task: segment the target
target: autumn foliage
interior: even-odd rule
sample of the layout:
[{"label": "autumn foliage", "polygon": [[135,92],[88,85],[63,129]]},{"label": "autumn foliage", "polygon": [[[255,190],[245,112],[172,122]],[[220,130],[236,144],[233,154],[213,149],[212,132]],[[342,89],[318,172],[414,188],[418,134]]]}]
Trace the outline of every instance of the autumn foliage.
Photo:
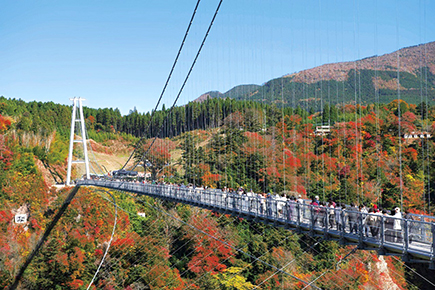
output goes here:
[{"label": "autumn foliage", "polygon": [[[391,282],[404,290],[409,286],[404,277],[404,265],[390,257],[378,257],[375,253],[359,251],[344,259],[352,249],[329,241],[318,242],[316,238],[222,214],[144,197],[133,197],[121,192],[111,192],[119,207],[116,213],[111,197],[95,188],[81,189],[31,265],[23,280],[26,287],[36,289],[84,289],[92,278],[108,247],[115,217],[117,221],[115,234],[93,289],[252,289],[256,284],[261,289],[303,289],[308,281],[316,280],[316,285],[326,289],[387,289]],[[189,130],[180,126],[174,138],[159,137],[148,152],[152,139],[145,139],[136,157],[151,174],[155,182],[175,182],[217,188],[226,186],[232,189],[240,187],[257,192],[299,193],[306,197],[318,195],[323,199],[332,198],[337,201],[376,203],[388,208],[398,205],[403,197],[403,207],[419,213],[435,210],[427,198],[433,195],[434,177],[433,138],[404,138],[402,134],[420,130],[435,135],[435,113],[431,106],[423,116],[417,107],[398,101],[381,107],[345,105],[334,108],[336,115],[329,134],[319,135],[315,126],[324,121],[325,112],[310,113],[300,108],[295,110],[236,104],[226,101],[228,114],[208,111],[210,119],[203,124],[213,124],[213,130]],[[34,125],[31,115],[23,115],[15,124],[12,118],[0,115],[0,287],[7,287],[66,196],[68,189],[56,191],[48,187],[36,163],[45,156],[30,143],[25,145],[21,134]],[[61,133],[53,133],[53,144],[46,157],[50,164],[64,165],[64,140]],[[87,116],[89,125],[114,134],[117,129],[102,121],[108,117],[101,113]],[[19,208],[29,214],[28,222],[21,226],[12,220]],[[270,266],[283,267],[288,274],[278,273]],[[189,113],[207,118],[203,110]],[[403,109],[399,119],[398,106]]]}]

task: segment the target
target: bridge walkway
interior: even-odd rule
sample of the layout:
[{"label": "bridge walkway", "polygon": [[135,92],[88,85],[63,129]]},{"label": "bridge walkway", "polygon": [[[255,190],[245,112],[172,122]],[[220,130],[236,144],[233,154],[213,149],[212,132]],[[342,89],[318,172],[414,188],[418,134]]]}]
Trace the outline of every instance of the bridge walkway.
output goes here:
[{"label": "bridge walkway", "polygon": [[[435,232],[435,223],[422,218],[414,219],[398,219],[390,216],[367,214],[338,209],[334,209],[306,204],[302,204],[292,201],[283,201],[255,196],[232,194],[216,189],[196,189],[185,187],[169,185],[157,185],[108,180],[79,180],[76,185],[83,186],[94,186],[129,192],[175,202],[179,202],[247,219],[301,232],[307,232],[314,236],[322,236],[326,239],[338,240],[342,245],[357,245],[360,250],[374,250],[383,255],[390,255],[401,256],[405,262],[422,263],[428,263],[431,269],[435,269],[434,256],[435,242],[434,238]],[[394,220],[400,220],[401,230],[393,230]],[[366,222],[372,215],[375,222],[370,226]]]}]

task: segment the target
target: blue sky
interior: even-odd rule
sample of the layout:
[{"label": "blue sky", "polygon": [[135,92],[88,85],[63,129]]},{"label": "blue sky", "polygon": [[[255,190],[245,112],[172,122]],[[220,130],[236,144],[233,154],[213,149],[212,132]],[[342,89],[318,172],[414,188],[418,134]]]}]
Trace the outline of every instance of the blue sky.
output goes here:
[{"label": "blue sky", "polygon": [[[6,97],[70,104],[69,98],[79,96],[86,99],[85,105],[91,107],[118,107],[124,115],[135,107],[140,113],[153,109],[160,94],[191,16],[196,0],[138,1],[97,1],[89,0],[63,1],[0,0],[1,13],[0,22],[0,94]],[[425,0],[414,1],[366,0],[295,1],[287,0],[224,0],[214,26],[188,83],[180,98],[179,105],[183,104],[210,90],[226,91],[239,84],[261,84],[273,78],[330,62],[347,61],[393,52],[398,48],[435,41],[435,1]],[[179,89],[201,41],[219,0],[202,0],[178,65],[163,100],[167,108],[171,105]]]}]

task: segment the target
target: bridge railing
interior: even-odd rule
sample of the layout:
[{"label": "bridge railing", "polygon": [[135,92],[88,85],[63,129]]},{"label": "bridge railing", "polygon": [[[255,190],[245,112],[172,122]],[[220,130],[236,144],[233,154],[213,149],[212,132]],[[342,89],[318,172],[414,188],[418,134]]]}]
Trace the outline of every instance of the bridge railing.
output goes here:
[{"label": "bridge railing", "polygon": [[435,260],[434,245],[435,224],[421,219],[405,219],[387,215],[360,213],[356,208],[336,209],[299,203],[291,201],[266,198],[256,195],[252,196],[230,193],[215,189],[202,189],[179,186],[146,184],[104,180],[84,180],[77,183],[81,185],[93,185],[128,191],[195,205],[203,207],[236,214],[242,217],[261,220],[282,226],[298,228],[319,235],[331,235],[337,238],[351,240],[356,244],[368,243],[375,248],[392,247],[403,253],[410,251],[419,252],[431,257],[431,260]]}]

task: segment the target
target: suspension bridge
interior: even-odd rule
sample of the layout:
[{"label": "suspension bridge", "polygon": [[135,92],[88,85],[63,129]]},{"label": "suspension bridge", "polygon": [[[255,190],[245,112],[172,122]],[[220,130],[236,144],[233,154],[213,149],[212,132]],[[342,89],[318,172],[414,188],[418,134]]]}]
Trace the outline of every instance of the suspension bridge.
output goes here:
[{"label": "suspension bridge", "polygon": [[[74,197],[80,187],[103,188],[137,196],[146,196],[171,202],[185,204],[224,214],[228,214],[254,223],[263,223],[274,227],[287,229],[302,234],[327,240],[337,241],[343,246],[351,245],[362,251],[375,251],[380,255],[398,256],[406,263],[427,264],[430,270],[435,269],[435,217],[421,214],[411,214],[400,218],[395,216],[354,211],[352,206],[333,208],[318,204],[312,205],[306,200],[298,201],[274,197],[276,192],[269,197],[264,197],[256,194],[250,195],[218,189],[182,185],[141,183],[136,178],[126,179],[110,176],[106,173],[97,173],[91,162],[99,166],[97,162],[88,156],[89,146],[81,98],[74,98],[72,114],[66,185],[75,187],[18,274],[11,289],[15,289],[26,268]],[[172,105],[167,111],[160,125],[151,137],[149,133],[153,122],[153,118],[159,107],[187,37],[200,1],[198,1],[170,72],[145,131],[146,138],[142,135],[122,168],[127,173],[136,172],[138,166],[153,167],[159,157],[154,156],[152,150],[159,139],[181,134],[190,130],[177,128],[175,110],[178,101],[199,57],[219,11],[222,1],[219,2],[196,54]],[[309,135],[315,145],[315,154],[318,162],[316,169],[324,175],[320,178],[323,183],[323,201],[325,201],[325,179],[332,183],[332,174],[325,176],[326,167],[332,167],[333,162],[338,164],[341,157],[327,158],[325,152],[332,156],[331,134],[345,139],[350,130],[345,130],[344,120],[336,120],[336,128],[343,129],[339,132],[331,132],[333,127],[329,113],[328,120],[324,120],[315,131],[305,127],[300,130],[304,136],[301,153],[309,156]],[[361,86],[357,92],[357,78],[361,78],[356,67],[354,74],[355,82],[355,119],[353,123],[355,140],[352,149],[355,161],[356,199],[363,199],[363,159],[362,144],[367,135],[363,136],[361,106]],[[276,111],[282,114],[282,124],[272,130],[270,143],[274,149],[278,148],[276,134],[281,138],[282,148],[277,149],[282,155],[282,172],[290,171],[286,168],[287,161],[298,162],[296,151],[296,129],[285,131],[292,121],[295,128],[301,121],[290,120],[289,124],[284,124],[284,109]],[[397,73],[398,153],[399,158],[396,164],[399,168],[400,208],[403,209],[403,193],[402,150],[403,146],[402,135],[399,72],[398,64]],[[215,126],[207,125],[200,129],[218,128],[223,120],[235,130],[223,133],[226,137],[239,131],[248,131],[233,110],[216,122]],[[284,184],[297,183],[297,170],[309,172],[308,167],[313,166],[308,161],[297,169],[295,165],[291,165],[293,171],[289,180],[284,179]],[[381,143],[376,137],[372,147],[376,149],[377,173],[380,177]],[[262,142],[261,137],[255,136],[254,149],[246,149],[246,151],[262,150],[267,159],[268,149]],[[73,178],[73,164],[84,164],[85,173],[80,177]],[[192,159],[206,158],[198,149],[205,144],[198,141],[192,147],[195,155]],[[305,281],[285,272],[284,268],[274,268],[278,272],[290,275],[310,287],[318,289],[314,281]],[[156,174],[163,173],[166,167],[172,166],[170,157],[164,156],[162,163]],[[423,174],[429,174],[429,148],[426,142],[426,155],[423,164]],[[266,122],[261,121],[256,130],[261,133],[268,134]],[[77,144],[81,145],[83,150],[79,159],[73,156]],[[350,173],[343,166],[339,175],[343,175],[339,181],[346,179]],[[89,288],[97,275],[106,255],[110,249],[110,240],[109,244]],[[255,118],[262,118],[266,120],[266,111],[263,106]],[[380,137],[382,131],[376,118],[375,131]],[[280,86],[284,95],[284,80],[280,83],[270,84],[273,93],[273,85]],[[376,83],[374,95],[379,104],[379,87]],[[427,208],[430,213],[430,194],[427,194]],[[257,161],[245,161],[246,167],[251,166]],[[308,88],[303,87],[303,97],[308,96]],[[320,111],[324,109],[322,96],[320,96]],[[430,140],[430,135],[426,132],[420,136]],[[317,90],[322,91],[322,82],[315,92],[317,101]],[[247,177],[259,182],[261,177]],[[237,169],[244,172],[245,168],[239,164]],[[308,180],[312,177],[307,173],[304,179]],[[376,81],[379,76],[375,74],[372,78]],[[189,184],[193,177],[183,183]],[[379,113],[379,108],[374,108],[375,113]],[[401,60],[398,52],[397,63]],[[338,155],[343,153],[337,148]],[[275,168],[279,167],[274,159]],[[293,86],[293,95],[297,94]],[[196,165],[202,161],[196,159]],[[326,70],[319,73],[330,73]],[[266,172],[267,167],[260,169]],[[259,257],[251,257],[259,261]]]},{"label": "suspension bridge", "polygon": [[[233,194],[214,189],[196,189],[185,187],[166,185],[140,184],[122,181],[102,180],[79,180],[77,186],[93,186],[134,193],[140,195],[145,195],[174,202],[188,204],[218,212],[232,215],[256,222],[261,222],[299,232],[306,232],[315,236],[321,236],[326,240],[330,239],[338,241],[343,245],[357,245],[359,250],[375,250],[384,255],[393,255],[402,257],[405,262],[418,263],[427,263],[431,269],[435,269],[434,258],[435,241],[433,237],[435,233],[435,218],[430,216],[414,215],[412,219],[401,219],[390,216],[379,215],[357,212],[353,223],[348,217],[348,211],[340,209],[333,209],[332,211],[328,208],[290,201],[285,202],[278,200]],[[363,230],[368,226],[364,221],[372,216],[380,221],[371,228],[376,228],[379,235],[371,236],[368,231]],[[398,220],[403,228],[396,233],[386,227],[387,221],[391,222]],[[339,227],[336,223],[330,223],[331,216],[340,218],[343,222]],[[352,227],[356,228],[356,232],[351,232]],[[393,237],[400,237],[400,239],[393,239]]]}]

